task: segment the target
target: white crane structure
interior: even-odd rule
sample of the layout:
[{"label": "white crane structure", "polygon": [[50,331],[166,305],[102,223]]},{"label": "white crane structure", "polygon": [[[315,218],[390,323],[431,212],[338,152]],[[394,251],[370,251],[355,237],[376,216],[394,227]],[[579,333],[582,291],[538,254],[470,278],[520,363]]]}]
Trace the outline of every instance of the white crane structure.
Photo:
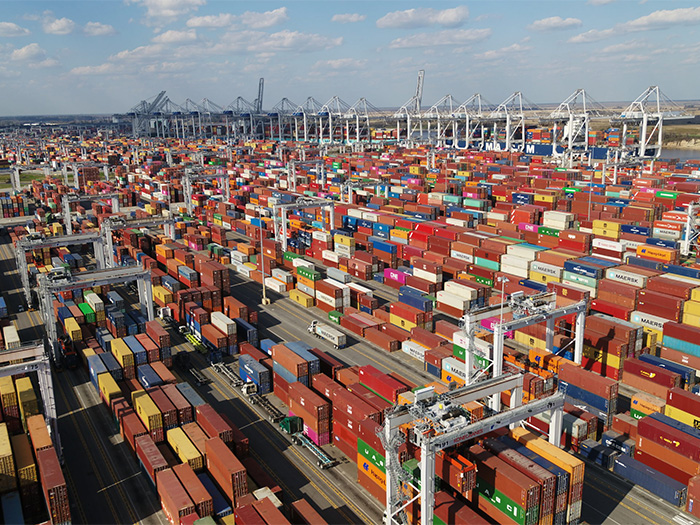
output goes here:
[{"label": "white crane structure", "polygon": [[66,235],[51,237],[46,237],[38,233],[31,233],[17,241],[15,254],[16,258],[17,266],[26,300],[30,306],[34,303],[31,291],[32,290],[29,278],[29,272],[26,257],[26,253],[30,251],[43,249],[92,244],[98,268],[104,269],[106,266],[104,255],[104,236],[99,232],[93,232],[74,235]]},{"label": "white crane structure", "polygon": [[[480,149],[484,149],[485,136],[484,111],[488,104],[482,98],[481,93],[476,93],[469,98],[457,108],[453,115],[454,120],[457,124],[457,128],[454,145],[459,148],[459,137],[464,136],[465,145],[463,149],[470,149],[474,146]],[[462,120],[465,127],[461,128]],[[463,128],[463,133],[459,131]]]},{"label": "white crane structure", "polygon": [[[554,327],[556,319],[576,313],[574,344],[574,362],[580,364],[583,356],[583,340],[587,307],[587,301],[581,301],[565,306],[556,307],[557,296],[552,293],[545,293],[527,297],[520,293],[513,293],[508,304],[491,306],[471,312],[466,312],[460,321],[461,336],[465,343],[465,384],[470,385],[483,374],[480,367],[476,366],[476,360],[487,363],[491,370],[491,376],[495,378],[503,375],[503,362],[504,340],[506,332],[545,322],[546,326],[546,349],[552,353],[554,346]],[[493,345],[475,337],[475,329],[479,321],[499,315],[502,319],[493,326],[494,334]],[[500,410],[500,396],[493,396],[490,400],[490,408],[495,411]],[[513,320],[503,321],[502,316],[513,313]]]},{"label": "white crane structure", "polygon": [[224,190],[224,195],[227,202],[230,198],[230,176],[222,169],[217,169],[217,173],[206,173],[207,169],[199,167],[186,167],[182,177],[183,191],[188,214],[191,215],[193,210],[193,205],[192,201],[193,193],[192,184],[193,180],[197,181],[212,180],[217,179]]},{"label": "white crane structure", "polygon": [[412,144],[414,132],[418,129],[414,129],[414,123],[417,121],[420,127],[420,134],[419,141],[423,142],[422,132],[421,107],[425,74],[425,70],[420,70],[418,74],[416,90],[414,95],[405,103],[399,109],[394,115],[396,121],[397,141],[401,139],[401,121],[406,120],[406,142],[410,145]]},{"label": "white crane structure", "polygon": [[[523,151],[526,137],[525,118],[526,105],[524,103],[524,98],[521,92],[517,91],[512,94],[494,109],[483,121],[491,125],[491,138],[490,143],[485,143],[485,148],[489,149],[509,151]],[[505,143],[502,148],[499,142],[500,131],[503,131]]]},{"label": "white crane structure", "polygon": [[700,232],[700,201],[697,201],[686,205],[686,211],[687,215],[682,238],[680,242],[680,250],[682,255],[686,257],[690,255],[692,250],[694,249],[696,254],[700,252],[699,248]]},{"label": "white crane structure", "polygon": [[72,193],[70,194],[64,194],[62,198],[62,209],[64,217],[64,224],[67,236],[73,234],[72,222],[71,204],[87,201],[109,201],[111,205],[113,213],[119,213],[119,193],[87,194],[78,194]]},{"label": "white crane structure", "polygon": [[429,137],[433,137],[431,127],[432,121],[436,121],[436,134],[434,138],[434,142],[437,147],[445,147],[448,137],[454,139],[457,134],[457,122],[455,119],[455,112],[460,105],[449,93],[437,102],[421,115],[421,120],[427,120],[427,132]]},{"label": "white crane structure", "polygon": [[112,232],[116,230],[127,229],[135,229],[157,227],[162,226],[165,234],[172,240],[175,240],[175,220],[173,217],[153,216],[148,218],[138,219],[125,219],[121,217],[108,217],[103,220],[101,226],[101,234],[104,240],[104,260],[105,264],[101,267],[113,268],[116,266],[114,258],[114,250]]},{"label": "white crane structure", "polygon": [[41,314],[44,321],[47,336],[52,357],[55,362],[60,363],[61,356],[56,325],[57,320],[53,312],[52,302],[55,293],[91,288],[98,286],[116,284],[137,281],[141,310],[150,322],[154,317],[154,310],[152,292],[151,271],[137,267],[127,267],[114,269],[104,269],[88,272],[81,272],[74,274],[63,268],[57,268],[46,274],[39,274],[38,279],[38,288]]},{"label": "white crane structure", "polygon": [[[380,110],[371,104],[366,98],[362,97],[346,111],[344,118],[346,122],[346,143],[372,142],[370,119],[374,119],[380,116]],[[350,122],[354,122],[354,136],[352,135],[350,127]]]},{"label": "white crane structure", "polygon": [[299,161],[295,159],[290,159],[287,164],[287,170],[288,178],[287,182],[289,191],[297,192],[297,168],[304,167],[314,167],[318,183],[322,186],[325,186],[326,182],[325,162],[321,159],[314,161]]},{"label": "white crane structure", "polygon": [[[281,243],[283,252],[287,250],[287,212],[292,211],[311,209],[319,209],[326,210],[329,216],[329,223],[331,231],[335,229],[335,218],[334,214],[335,204],[333,200],[322,199],[307,197],[298,197],[295,203],[285,204],[274,204],[272,207],[272,214],[275,240]],[[326,222],[324,218],[324,227]]]},{"label": "white crane structure", "polygon": [[[562,431],[564,395],[560,393],[522,405],[523,374],[512,375],[508,374],[458,389],[439,396],[435,395],[432,386],[415,391],[415,402],[409,405],[396,406],[386,414],[384,424],[378,434],[385,448],[386,492],[386,523],[402,525],[406,523],[403,509],[417,498],[421,500],[421,525],[432,525],[433,521],[435,499],[435,456],[437,452],[479,437],[493,430],[516,425],[527,418],[546,411],[551,411],[549,442],[557,445]],[[410,501],[401,489],[401,482],[408,482],[407,477],[400,465],[398,448],[407,439],[400,429],[404,425],[411,425],[413,431],[408,434],[410,442],[421,449],[420,465],[421,481],[417,496]],[[510,390],[511,408],[478,421],[472,421],[468,413],[461,408],[462,404],[490,397],[499,396],[505,390]]]}]

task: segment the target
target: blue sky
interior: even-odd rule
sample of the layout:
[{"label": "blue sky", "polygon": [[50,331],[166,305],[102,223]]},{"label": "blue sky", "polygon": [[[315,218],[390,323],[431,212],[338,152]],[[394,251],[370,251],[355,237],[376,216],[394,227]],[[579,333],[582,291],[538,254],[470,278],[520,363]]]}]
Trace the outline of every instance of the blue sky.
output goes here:
[{"label": "blue sky", "polygon": [[414,93],[418,69],[426,70],[423,104],[427,108],[448,93],[461,102],[478,92],[489,101],[497,104],[517,90],[534,103],[562,101],[577,88],[584,88],[597,101],[632,101],[649,85],[657,85],[673,100],[700,99],[700,1],[540,0],[450,2],[360,1],[271,1],[176,0],[2,1],[0,12],[0,115],[19,115],[123,112],[164,89],[173,102],[211,100],[224,107],[240,96],[250,101],[256,98],[258,77],[265,77],[265,109],[285,97],[300,105],[310,96],[323,103],[335,95],[351,105],[363,96],[377,107],[400,106]]}]

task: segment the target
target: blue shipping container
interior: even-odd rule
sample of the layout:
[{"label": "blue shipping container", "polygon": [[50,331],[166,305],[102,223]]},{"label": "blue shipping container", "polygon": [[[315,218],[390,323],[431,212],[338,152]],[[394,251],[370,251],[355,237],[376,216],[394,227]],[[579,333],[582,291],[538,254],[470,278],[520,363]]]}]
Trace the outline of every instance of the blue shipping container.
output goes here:
[{"label": "blue shipping container", "polygon": [[137,378],[139,382],[143,385],[144,389],[147,389],[156,386],[162,385],[164,383],[160,377],[153,369],[150,364],[145,364],[137,367]]},{"label": "blue shipping container", "polygon": [[613,471],[623,477],[635,484],[639,485],[672,504],[679,507],[685,503],[687,492],[686,486],[671,478],[649,467],[634,459],[624,455],[622,455],[615,459]]}]

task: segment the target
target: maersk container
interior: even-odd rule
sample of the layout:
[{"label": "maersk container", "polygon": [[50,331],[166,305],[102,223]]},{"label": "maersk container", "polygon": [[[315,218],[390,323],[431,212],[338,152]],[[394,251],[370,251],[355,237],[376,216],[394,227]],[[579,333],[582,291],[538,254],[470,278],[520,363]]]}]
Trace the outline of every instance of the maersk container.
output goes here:
[{"label": "maersk container", "polygon": [[177,383],[176,386],[178,390],[188,402],[188,403],[194,407],[200,406],[206,404],[206,403],[188,383]]},{"label": "maersk container", "polygon": [[257,328],[253,326],[242,318],[235,318],[234,321],[236,322],[237,326],[241,333],[238,335],[245,335],[245,340],[257,348],[259,343],[258,338],[258,332]]},{"label": "maersk container", "polygon": [[616,458],[614,462],[613,472],[646,489],[655,495],[665,500],[674,505],[679,507],[685,503],[687,492],[687,487],[681,483],[659,472],[628,456],[622,455]]},{"label": "maersk container", "polygon": [[327,325],[319,323],[315,323],[308,328],[310,332],[328,341],[337,348],[344,348],[347,344],[347,340],[345,334]]},{"label": "maersk container", "polygon": [[683,379],[686,385],[694,385],[696,381],[696,370],[678,363],[671,361],[649,354],[642,354],[637,358],[643,361],[679,374]]},{"label": "maersk container", "polygon": [[204,472],[197,475],[198,478],[208,493],[212,497],[213,503],[213,511],[215,516],[220,519],[233,513],[233,509],[228,503],[225,498],[216,486],[208,474]]},{"label": "maersk container", "polygon": [[99,392],[98,376],[102,373],[108,372],[107,368],[103,362],[99,354],[98,354],[87,357],[87,362],[90,378],[93,385],[97,392]]},{"label": "maersk container", "polygon": [[137,365],[146,364],[148,361],[147,353],[145,349],[139,342],[134,335],[129,335],[129,336],[122,338],[132,352],[134,353],[135,364]]},{"label": "maersk container", "polygon": [[161,385],[164,383],[158,374],[157,374],[149,364],[144,364],[137,367],[137,378],[144,388],[145,389]]}]

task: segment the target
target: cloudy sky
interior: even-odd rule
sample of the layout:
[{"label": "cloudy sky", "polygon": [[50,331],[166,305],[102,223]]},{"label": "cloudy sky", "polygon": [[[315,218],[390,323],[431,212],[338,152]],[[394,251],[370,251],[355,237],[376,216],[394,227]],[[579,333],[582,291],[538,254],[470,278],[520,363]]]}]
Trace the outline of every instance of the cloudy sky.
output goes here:
[{"label": "cloudy sky", "polygon": [[582,87],[597,101],[632,101],[649,85],[658,85],[672,100],[700,99],[700,1],[650,0],[492,0],[445,2],[299,0],[250,2],[222,0],[89,0],[22,1],[2,0],[0,15],[0,115],[19,115],[123,112],[164,90],[175,103],[208,99],[224,107],[240,96],[250,101],[256,98],[258,77],[265,77],[265,109],[286,97],[300,105],[311,95],[322,103],[336,95],[351,105],[363,96],[377,107],[400,106],[414,94],[418,69],[426,70],[423,104],[428,107],[448,93],[461,102],[478,92],[490,102],[499,103],[517,90],[534,103],[558,102]]}]

